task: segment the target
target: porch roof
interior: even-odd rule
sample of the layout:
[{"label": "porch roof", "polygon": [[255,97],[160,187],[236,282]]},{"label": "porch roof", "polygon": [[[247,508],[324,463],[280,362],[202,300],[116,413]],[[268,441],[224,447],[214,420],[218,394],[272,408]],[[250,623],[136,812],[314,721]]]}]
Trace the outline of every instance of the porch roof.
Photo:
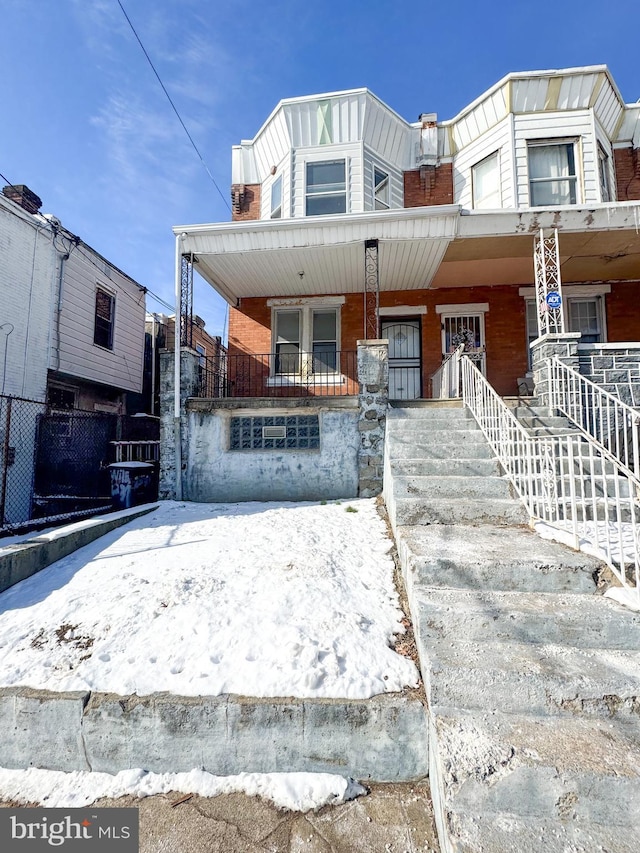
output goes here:
[{"label": "porch roof", "polygon": [[564,282],[578,282],[640,279],[640,204],[634,201],[581,208],[561,207],[545,210],[468,211],[452,205],[284,220],[270,220],[178,226],[174,228],[182,254],[195,254],[197,271],[232,306],[242,297],[300,297],[324,294],[360,293],[364,290],[364,242],[378,239],[380,291],[387,291],[460,286],[534,283],[533,238],[540,228],[559,228],[560,237],[561,271]]}]

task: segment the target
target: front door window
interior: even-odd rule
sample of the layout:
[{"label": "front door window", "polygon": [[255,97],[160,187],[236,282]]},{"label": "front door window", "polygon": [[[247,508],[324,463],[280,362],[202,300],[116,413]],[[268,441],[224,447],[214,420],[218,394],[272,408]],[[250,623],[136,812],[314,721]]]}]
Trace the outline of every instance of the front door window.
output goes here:
[{"label": "front door window", "polygon": [[460,345],[464,345],[464,352],[468,354],[481,371],[485,373],[485,352],[484,313],[475,313],[477,314],[442,315],[442,336],[443,358],[445,358],[456,350]]},{"label": "front door window", "polygon": [[389,399],[400,400],[417,399],[421,397],[420,319],[415,319],[382,321],[382,337],[389,339]]}]

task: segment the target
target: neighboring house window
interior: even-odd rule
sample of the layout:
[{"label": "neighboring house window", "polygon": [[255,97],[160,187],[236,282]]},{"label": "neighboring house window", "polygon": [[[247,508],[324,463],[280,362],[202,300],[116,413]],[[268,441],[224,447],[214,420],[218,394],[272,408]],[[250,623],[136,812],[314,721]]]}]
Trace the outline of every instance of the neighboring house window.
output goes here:
[{"label": "neighboring house window", "polygon": [[374,167],[374,206],[376,210],[383,209],[389,209],[390,205],[390,192],[389,175],[377,167]]},{"label": "neighboring house window", "polygon": [[495,209],[501,207],[501,197],[499,175],[499,166],[498,151],[472,166],[472,180],[473,208],[478,209]]},{"label": "neighboring house window", "polygon": [[274,219],[281,218],[282,214],[282,178],[280,175],[273,183],[271,187],[271,209],[270,218]]},{"label": "neighboring house window", "polygon": [[607,202],[611,201],[611,195],[609,177],[609,158],[603,148],[599,143],[598,148],[598,160],[599,180],[601,199],[602,202]]},{"label": "neighboring house window", "polygon": [[568,321],[569,331],[576,332],[581,332],[582,336],[580,340],[581,343],[596,343],[602,341],[602,323],[600,307],[600,301],[595,298],[574,298],[568,300]]},{"label": "neighboring house window", "polygon": [[335,160],[333,161],[310,162],[306,163],[306,216],[341,213],[346,213],[346,176],[345,160]]},{"label": "neighboring house window", "polygon": [[206,362],[206,348],[202,344],[196,343],[195,345],[195,349],[199,354],[199,362],[200,366],[204,366]]},{"label": "neighboring house window", "polygon": [[113,346],[114,323],[115,311],[115,296],[99,287],[96,290],[95,313],[94,340],[94,344],[112,350]]},{"label": "neighboring house window", "polygon": [[322,308],[314,309],[309,305],[298,310],[280,309],[274,310],[274,374],[299,374],[306,370],[312,373],[328,373],[337,371],[338,343],[338,308]]},{"label": "neighboring house window", "polygon": [[539,334],[538,327],[538,319],[535,300],[529,298],[526,302],[526,320],[527,342],[527,362],[528,370],[532,370],[532,358],[531,343],[538,338]]},{"label": "neighboring house window", "polygon": [[71,410],[76,408],[76,389],[62,386],[52,385],[48,387],[47,396],[47,403],[52,409],[59,410]]},{"label": "neighboring house window", "polygon": [[530,202],[531,207],[542,207],[573,204],[577,203],[577,180],[575,143],[571,141],[554,144],[542,143],[529,143],[528,152]]}]

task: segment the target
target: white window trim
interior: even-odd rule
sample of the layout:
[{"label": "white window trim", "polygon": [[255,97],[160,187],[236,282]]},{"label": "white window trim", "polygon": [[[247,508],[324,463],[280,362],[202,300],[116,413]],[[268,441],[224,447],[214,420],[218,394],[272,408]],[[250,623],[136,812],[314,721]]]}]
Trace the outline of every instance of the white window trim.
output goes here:
[{"label": "white window trim", "polygon": [[[308,196],[307,191],[307,165],[316,163],[344,161],[345,169],[345,214],[351,213],[350,200],[350,183],[349,179],[350,169],[350,156],[345,153],[337,153],[332,157],[326,148],[322,148],[316,153],[308,153],[302,157],[302,163],[303,173],[302,177],[304,190],[302,201],[303,203],[304,217],[314,218],[318,215],[309,215],[306,213]],[[341,214],[317,214],[330,216],[343,215]]]},{"label": "white window trim", "polygon": [[[284,214],[283,194],[284,188],[283,176],[282,174],[274,176],[269,187],[269,219],[282,219]],[[279,180],[280,184],[280,204],[275,208],[272,206],[273,202],[273,188]]]},{"label": "white window trim", "polygon": [[[574,149],[574,161],[576,173],[575,177],[576,195],[575,205],[582,204],[584,197],[584,174],[582,150],[582,138],[579,136],[548,137],[542,138],[535,137],[525,139],[526,150],[527,154],[526,163],[527,174],[526,179],[529,206],[533,207],[531,195],[531,182],[529,164],[529,152],[530,148],[537,147],[558,145],[567,145],[572,144]],[[537,209],[545,209],[544,205],[537,205]],[[552,205],[552,207],[561,207],[564,205]],[[557,180],[567,180],[567,178],[560,178]]]},{"label": "white window trim", "polygon": [[[569,327],[568,302],[573,299],[580,299],[584,300],[591,299],[595,300],[598,308],[602,342],[606,343],[608,339],[606,308],[603,297],[611,292],[611,284],[599,284],[595,285],[572,285],[562,286],[563,310],[565,329]],[[518,294],[527,301],[535,302],[536,296],[536,290],[532,287],[521,287]]]},{"label": "white window trim", "polygon": [[[93,318],[94,322],[93,339],[93,346],[97,347],[104,352],[114,353],[115,349],[116,340],[115,338],[117,294],[116,290],[112,284],[106,285],[100,280],[96,280],[94,292],[94,297]],[[111,341],[111,347],[106,347],[95,342],[95,331],[97,315],[97,290],[101,290],[112,297],[113,301],[113,313],[111,322],[112,326]]]},{"label": "white window trim", "polygon": [[[389,170],[374,162],[372,162],[372,170],[373,210],[387,210],[391,209],[391,176]],[[387,201],[378,198],[377,190],[378,186],[376,183],[376,171],[377,171],[386,176],[381,183],[386,190]],[[379,200],[384,206],[379,208],[375,206]]]},{"label": "white window trim", "polygon": [[435,309],[437,314],[456,315],[479,314],[489,312],[489,303],[456,303],[454,304],[446,304],[436,305]]},{"label": "white window trim", "polygon": [[427,314],[427,305],[398,305],[400,306],[380,307],[379,310],[379,315],[382,317],[407,317]]}]

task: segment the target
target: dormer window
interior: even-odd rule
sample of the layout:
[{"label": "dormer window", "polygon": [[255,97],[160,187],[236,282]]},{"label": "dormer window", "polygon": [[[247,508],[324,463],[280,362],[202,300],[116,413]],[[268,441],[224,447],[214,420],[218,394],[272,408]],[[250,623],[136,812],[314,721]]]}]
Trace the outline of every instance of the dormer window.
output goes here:
[{"label": "dormer window", "polygon": [[499,162],[498,151],[472,166],[472,180],[473,208],[478,209],[496,209],[502,207],[500,185]]},{"label": "dormer window", "polygon": [[528,143],[528,154],[530,202],[531,207],[542,207],[577,204],[577,179],[575,145],[575,141],[566,141],[553,144],[546,142]]},{"label": "dormer window", "polygon": [[282,176],[280,176],[272,183],[271,190],[271,208],[270,219],[282,218]]},{"label": "dormer window", "polygon": [[345,159],[328,161],[310,162],[306,163],[306,215],[311,216],[346,212],[346,176]]},{"label": "dormer window", "polygon": [[374,206],[376,210],[385,210],[390,208],[390,195],[389,174],[374,166]]}]

